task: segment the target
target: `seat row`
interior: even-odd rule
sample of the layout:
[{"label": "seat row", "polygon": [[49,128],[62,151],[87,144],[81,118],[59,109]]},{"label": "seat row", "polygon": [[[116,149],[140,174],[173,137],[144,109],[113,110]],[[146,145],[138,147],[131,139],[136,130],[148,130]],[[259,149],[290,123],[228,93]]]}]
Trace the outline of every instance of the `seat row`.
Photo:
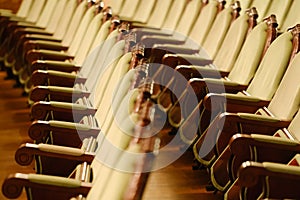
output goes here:
[{"label": "seat row", "polygon": [[[10,187],[15,187],[17,181],[23,183],[33,197],[39,200],[42,190],[46,197],[53,198],[53,191],[62,190],[59,186],[69,180],[70,193],[62,192],[58,198],[66,199],[79,195],[92,199],[118,199],[123,198],[124,191],[128,186],[128,180],[134,176],[118,172],[119,167],[124,166],[122,161],[134,158],[122,158],[132,151],[142,153],[153,152],[150,157],[157,153],[157,139],[137,141],[148,147],[136,147],[134,138],[138,135],[151,135],[155,131],[172,133],[180,138],[180,144],[174,144],[184,149],[193,148],[197,165],[208,169],[211,175],[211,185],[207,188],[224,192],[224,198],[232,199],[281,198],[297,198],[299,194],[290,187],[277,188],[278,179],[274,176],[281,175],[288,179],[300,169],[296,167],[270,163],[274,161],[294,165],[297,159],[297,138],[292,136],[297,132],[297,113],[300,103],[298,73],[299,25],[294,26],[299,17],[296,11],[298,1],[271,1],[263,5],[256,0],[236,2],[230,6],[223,1],[165,1],[163,7],[156,1],[136,1],[136,6],[127,0],[118,7],[120,18],[111,17],[113,8],[104,8],[102,3],[82,2],[78,5],[66,29],[75,34],[67,47],[42,28],[27,22],[25,26],[14,21],[11,13],[6,13],[1,22],[4,26],[1,31],[2,47],[6,55],[2,58],[8,67],[11,62],[12,71],[19,69],[25,73],[16,73],[21,84],[26,84],[33,122],[29,129],[29,135],[37,144],[24,144],[16,152],[17,162],[23,165],[31,163],[34,155],[39,155],[36,160],[38,172],[49,176],[17,174],[6,180],[3,186],[3,191],[6,196],[13,198],[20,194],[10,194]],[[77,165],[76,172],[81,168],[93,168],[85,172],[83,183],[64,178],[55,178],[49,175],[68,176]],[[132,188],[140,196],[146,180],[138,176],[139,181],[132,181],[133,184],[145,180]],[[249,184],[249,173],[255,173],[259,177]],[[152,160],[143,159],[141,167],[152,164]],[[87,182],[92,182],[90,194],[83,184]],[[270,148],[266,144],[269,140],[264,134],[278,136],[270,138]],[[37,183],[51,183],[52,187],[38,186]],[[279,144],[289,147],[289,151],[280,146],[278,151],[274,148]],[[119,181],[117,193],[110,190]],[[78,18],[77,29],[72,26],[72,21]],[[86,10],[81,11],[81,18],[77,10],[82,5]],[[120,150],[112,153],[111,144]],[[133,17],[126,17],[122,12],[131,13]],[[279,153],[273,156],[268,153],[273,150]],[[157,23],[152,22],[159,17],[155,14],[162,14]],[[268,178],[261,178],[265,171]],[[107,164],[113,168],[102,165],[100,161]],[[240,2],[244,6],[241,14]],[[154,102],[159,107],[152,108]],[[46,188],[50,194],[46,193],[42,188]],[[52,165],[59,162],[63,165]],[[259,164],[251,161],[266,163]],[[47,46],[51,49],[43,50]],[[163,147],[159,151],[164,152]]]}]

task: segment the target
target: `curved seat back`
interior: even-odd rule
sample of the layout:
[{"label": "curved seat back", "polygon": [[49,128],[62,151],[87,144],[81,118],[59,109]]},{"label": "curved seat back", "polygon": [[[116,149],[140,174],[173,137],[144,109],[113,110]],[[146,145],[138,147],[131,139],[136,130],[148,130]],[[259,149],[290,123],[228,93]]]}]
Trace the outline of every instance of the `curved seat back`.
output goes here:
[{"label": "curved seat back", "polygon": [[55,0],[51,1],[47,1],[36,23],[37,26],[44,28],[46,28],[49,22],[51,17],[53,17],[52,15],[54,11],[57,4],[58,4],[58,0]]},{"label": "curved seat back", "polygon": [[132,21],[135,21],[143,23],[147,23],[155,5],[157,0],[140,0],[139,5],[137,8],[135,13],[132,19]]},{"label": "curved seat back", "polygon": [[280,31],[282,32],[287,31],[287,29],[293,26],[298,23],[299,23],[300,19],[300,15],[298,7],[299,9],[300,5],[300,1],[293,1],[290,8],[287,13],[285,17],[281,26],[280,27]]},{"label": "curved seat back", "polygon": [[275,13],[278,24],[278,28],[280,29],[283,24],[285,18],[289,11],[291,4],[295,1],[289,0],[282,1],[278,0],[273,0],[270,5],[270,6],[266,12],[265,17]]},{"label": "curved seat back", "polygon": [[249,14],[245,13],[246,14],[242,15],[235,20],[231,25],[221,45],[219,50],[214,59],[213,63],[219,70],[227,72],[230,72],[236,60],[238,55],[247,35],[248,29],[249,29],[251,25],[249,22],[250,17]]},{"label": "curved seat back", "polygon": [[148,21],[147,22],[146,26],[148,27],[161,28],[165,20],[168,13],[169,9],[171,6],[173,1],[171,0],[166,0],[162,1],[156,2],[156,4]]},{"label": "curved seat back", "polygon": [[30,9],[34,1],[35,0],[22,0],[22,1],[18,10],[16,14],[17,17],[19,17],[23,18],[27,16],[28,16]]},{"label": "curved seat back", "polygon": [[77,29],[78,28],[82,18],[87,10],[88,6],[88,2],[86,1],[82,1],[77,7],[75,11],[69,24],[65,34],[64,35],[62,42],[63,45],[68,46],[70,45],[73,39]]},{"label": "curved seat back", "polygon": [[193,0],[189,1],[175,29],[175,34],[179,36],[180,38],[184,37],[185,38],[188,36],[191,29],[199,13],[202,3],[201,1],[197,0]]},{"label": "curved seat back", "polygon": [[71,22],[73,15],[75,15],[75,11],[77,7],[77,0],[68,0],[68,1],[63,11],[63,13],[59,20],[54,32],[53,37],[59,39],[63,39],[64,36],[67,30],[69,25]]},{"label": "curved seat back", "polygon": [[95,16],[95,12],[96,8],[95,6],[91,6],[87,11],[80,22],[80,23],[77,29],[73,39],[69,46],[68,53],[73,56],[75,55],[78,50],[78,49],[85,34],[89,26],[92,21],[92,20]]},{"label": "curved seat back", "polygon": [[229,79],[242,85],[248,85],[251,80],[252,79],[259,64],[261,60],[266,42],[267,38],[267,33],[268,27],[267,22],[261,22],[253,29],[247,37],[245,41],[237,59],[233,67],[228,76]]},{"label": "curved seat back", "polygon": [[36,23],[39,17],[40,16],[44,6],[46,2],[46,0],[35,0],[32,5],[28,15],[27,14],[26,21],[30,22],[35,23]]},{"label": "curved seat back", "polygon": [[200,51],[205,51],[206,54],[212,59],[214,59],[216,54],[219,49],[224,38],[230,26],[232,19],[232,9],[233,8],[230,7],[226,8],[217,15],[211,28],[207,35],[207,36],[199,53],[203,53]]},{"label": "curved seat back", "polygon": [[263,20],[264,18],[268,16],[267,14],[267,10],[268,10],[273,1],[274,0],[267,0],[263,1],[259,0],[253,0],[250,7],[255,7],[258,13],[258,17],[257,21],[259,22]]},{"label": "curved seat back", "polygon": [[193,40],[192,41],[200,46],[203,42],[211,27],[216,16],[218,11],[218,7],[219,3],[216,1],[210,1],[209,3],[202,8],[200,14],[197,19],[189,35],[189,39]]},{"label": "curved seat back", "polygon": [[71,12],[68,10],[66,10],[66,5],[67,7],[68,0],[59,0],[55,6],[54,10],[47,25],[46,30],[47,32],[54,33],[56,29],[59,24],[59,20],[63,17],[63,12]]},{"label": "curved seat back", "polygon": [[[299,67],[300,63],[300,56],[298,53],[293,59],[287,69],[272,99],[268,107],[268,110],[274,115],[280,119],[289,121],[290,120],[291,120],[297,111],[299,107],[300,103],[300,81],[299,77],[300,69]],[[293,127],[289,127],[292,129],[300,126],[294,124]]]},{"label": "curved seat back", "polygon": [[[289,62],[293,47],[292,40],[293,42],[293,36],[291,32],[287,32],[277,37],[274,41],[270,46],[268,50],[262,60],[254,77],[246,91],[251,95],[259,98],[263,100],[271,100],[285,72]],[[280,51],[277,50],[280,49]]]}]

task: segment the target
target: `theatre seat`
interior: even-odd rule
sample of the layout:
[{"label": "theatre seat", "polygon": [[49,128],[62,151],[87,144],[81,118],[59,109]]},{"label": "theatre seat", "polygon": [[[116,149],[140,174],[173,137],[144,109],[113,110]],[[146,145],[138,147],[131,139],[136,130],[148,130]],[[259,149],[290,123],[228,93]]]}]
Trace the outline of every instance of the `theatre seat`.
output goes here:
[{"label": "theatre seat", "polygon": [[[79,81],[84,83],[84,79],[86,79],[92,68],[91,63],[87,64],[83,62],[88,58],[89,62],[93,62],[96,58],[93,56],[88,57],[87,55],[94,53],[100,48],[102,47],[105,40],[106,39],[112,38],[112,35],[117,32],[112,33],[115,28],[120,24],[119,20],[114,18],[102,23],[100,19],[102,15],[99,15],[90,26],[89,30],[89,37],[85,37],[81,43],[82,48],[79,49],[74,57],[74,59],[65,61],[40,60],[34,61],[31,67],[31,74],[30,78],[31,86],[66,86],[73,87],[75,83],[75,77]],[[33,88],[28,87],[28,83],[25,87],[28,91]],[[34,100],[30,95],[29,99]],[[65,78],[63,82],[61,82],[62,78]],[[97,24],[100,29],[97,29]],[[84,63],[84,67],[82,66]],[[111,34],[111,36],[108,35]]]},{"label": "theatre seat", "polygon": [[[95,16],[95,11],[96,7],[92,5],[87,11],[81,21],[79,25],[76,33],[69,47],[65,47],[64,49],[61,49],[66,51],[66,53],[64,53],[57,51],[53,51],[45,49],[45,50],[41,49],[37,50],[31,50],[26,53],[25,52],[27,63],[24,63],[24,66],[18,66],[17,65],[15,69],[14,68],[15,74],[20,75],[24,70],[24,72],[30,70],[30,65],[36,60],[38,60],[42,58],[45,60],[52,60],[50,59],[59,60],[65,60],[74,58],[75,53],[78,51],[80,45],[82,40],[84,37],[89,26],[94,18],[98,18],[98,15]],[[19,76],[20,81],[24,84],[27,80],[29,75],[30,74],[26,73],[28,75]],[[94,21],[95,25],[92,28],[99,30],[99,26],[101,21],[101,19]],[[60,44],[55,44],[58,46],[63,46]]]},{"label": "theatre seat", "polygon": [[[239,98],[240,95],[233,95],[227,94],[219,99],[217,101],[218,94],[211,94],[206,97],[212,98],[209,102],[217,105],[223,105],[224,101],[220,104],[220,99],[226,100],[226,112],[219,114],[195,143],[194,148],[194,153],[197,159],[206,166],[210,166],[217,157],[226,147],[231,136],[237,132],[244,133],[249,133],[254,132],[259,133],[263,133],[267,130],[272,133],[279,128],[287,126],[298,108],[299,102],[299,92],[297,78],[293,78],[295,68],[299,60],[298,53],[294,60],[292,59],[289,66],[284,65],[287,65],[291,56],[293,57],[295,52],[293,49],[298,49],[298,44],[293,43],[293,37],[296,41],[299,35],[298,26],[295,26],[293,30],[278,37],[272,44],[274,47],[280,44],[288,48],[290,52],[283,51],[287,53],[285,63],[279,64],[286,67],[284,67],[278,71],[279,77],[275,80],[275,69],[273,64],[271,82],[264,82],[260,84],[256,83],[259,87],[258,92],[263,95],[267,95],[271,94],[268,107],[257,108],[257,110],[254,114],[239,112],[238,110],[240,106],[243,107],[242,101],[247,108],[252,105],[255,107],[259,101],[250,96],[246,96],[243,98]],[[269,87],[268,83],[276,83],[276,84],[269,94],[264,90],[260,90],[265,86]],[[257,72],[264,81],[267,76],[262,76],[263,69],[261,69]],[[263,96],[258,96],[260,100],[264,100]],[[230,110],[235,110],[236,113],[230,113]],[[280,58],[280,62],[284,61],[284,58]],[[263,127],[259,128],[259,124],[263,124]],[[266,61],[267,57],[267,53],[264,58]],[[262,60],[263,65],[267,63]],[[250,83],[255,83],[255,79]],[[272,62],[276,59],[273,57]],[[213,105],[209,107],[213,109]],[[276,57],[279,56],[275,53]]]},{"label": "theatre seat", "polygon": [[[143,43],[146,47],[146,49],[148,49],[152,47],[154,43],[170,43],[173,41],[183,40],[183,41],[187,38],[198,15],[202,4],[201,1],[196,1],[192,0],[192,1],[187,2],[184,11],[181,16],[179,21],[178,21],[175,29],[165,29],[162,34],[161,30],[153,30],[157,33],[155,36],[155,33],[151,35],[144,35],[139,42]],[[144,56],[148,57],[150,52],[149,53],[146,51]]]},{"label": "theatre seat", "polygon": [[298,112],[291,122],[289,126],[278,130],[274,133],[266,133],[269,135],[260,134],[256,134],[255,131],[250,134],[235,134],[230,140],[229,144],[220,156],[211,167],[211,179],[214,186],[222,191],[227,191],[230,187],[234,188],[238,178],[238,170],[242,163],[247,161],[262,162],[269,162],[286,163],[292,159],[295,154],[299,153],[299,138],[298,140],[300,112]]},{"label": "theatre seat", "polygon": [[[0,9],[0,18],[1,20],[5,20],[12,19],[10,20],[16,19],[20,19],[24,18],[28,15],[30,8],[33,3],[33,0],[22,0],[20,5],[16,13],[14,13],[10,10],[6,9]],[[2,21],[1,22],[2,24]]]},{"label": "theatre seat", "polygon": [[[218,80],[222,84],[220,89],[230,90],[231,87],[238,87],[234,84],[225,84],[227,82],[237,81],[237,83],[249,83],[259,64],[263,55],[274,38],[274,34],[276,34],[276,21],[270,17],[268,20],[259,24],[250,32],[245,41],[237,60],[234,65],[232,70],[227,77],[225,76],[218,79],[217,78],[223,75],[218,71],[220,70],[208,69],[202,67],[184,66],[178,66],[176,69],[183,77],[176,76],[174,80],[176,80],[173,91],[179,90],[178,94],[186,92],[185,91],[181,92],[179,85],[183,78],[190,78],[190,74],[192,77],[203,76],[214,77],[214,79],[204,78],[205,79],[195,78],[191,79],[196,83],[200,83],[193,86],[194,90],[197,91],[196,95],[198,96],[196,109],[195,111],[186,109],[189,104],[179,99],[181,106],[183,106],[182,111],[190,111],[190,113],[198,113],[202,105],[202,99],[201,95],[205,93],[206,89],[201,91],[202,83],[205,85],[205,80],[210,80],[217,85]],[[195,136],[194,133],[191,133],[187,130],[191,122],[199,125],[200,121],[192,121],[195,120],[199,120],[199,114],[193,115],[194,114],[189,115],[188,112],[181,114],[188,116],[184,118],[178,117],[175,113],[178,112],[174,109],[169,111],[174,111],[173,113],[169,112],[169,120],[172,125],[179,128],[179,132],[183,140],[188,144],[192,142]],[[192,88],[186,88],[184,85],[183,87],[188,93]],[[255,52],[255,55],[251,54]]]},{"label": "theatre seat", "polygon": [[[255,19],[255,15],[248,14],[244,14],[236,19],[232,24],[229,29],[219,50],[214,60],[212,61],[202,57],[198,54],[194,55],[185,55],[181,54],[172,56],[171,54],[169,61],[175,63],[171,60],[173,59],[180,62],[182,57],[192,64],[194,60],[196,63],[192,67],[196,68],[195,72],[199,69],[199,73],[201,77],[201,71],[213,71],[214,68],[217,68],[215,75],[220,78],[220,74],[230,71],[241,49],[247,35],[248,31],[252,29],[255,24]],[[159,74],[157,75],[163,77],[155,77],[154,80],[158,80],[159,84],[164,84],[165,81],[167,86],[158,96],[158,101],[169,113],[170,123],[177,127],[181,120],[180,117],[182,114],[182,118],[188,117],[187,116],[196,105],[194,104],[199,102],[195,101],[194,100],[196,96],[192,96],[194,94],[193,90],[189,91],[192,88],[188,85],[187,89],[186,87],[188,80],[182,77],[180,79],[180,74],[177,74],[177,71],[172,71],[161,75]],[[185,106],[190,103],[189,99],[191,96],[193,99],[194,103],[193,103],[194,106]],[[163,70],[162,69],[162,73],[169,71],[169,68],[162,66]],[[183,109],[180,114],[180,107],[179,102],[185,103],[186,100],[186,105],[181,105]],[[172,96],[171,91],[177,96],[171,100]],[[201,98],[197,92],[197,97],[200,102]],[[202,66],[197,66],[197,61],[200,64],[202,61]],[[178,75],[177,77],[172,77],[173,74]],[[169,59],[168,54],[166,54],[166,59]],[[173,115],[176,119],[172,120]],[[196,92],[198,88],[194,87]],[[251,23],[253,19],[254,23]],[[207,63],[213,63],[210,65]],[[185,77],[188,79],[190,77]]]},{"label": "theatre seat", "polygon": [[235,187],[230,188],[230,189],[225,195],[225,199],[240,199],[240,195],[244,199],[252,199],[256,197],[263,199],[296,199],[300,198],[298,189],[299,175],[300,171],[299,164],[299,154],[298,154],[286,164],[281,164],[274,162],[244,162],[241,166],[239,172],[239,180],[236,182]]},{"label": "theatre seat", "polygon": [[[224,7],[224,1],[211,1],[203,6],[203,3],[201,8],[200,13],[195,22],[189,34],[185,40],[177,40],[172,41],[167,38],[165,44],[157,44],[153,45],[151,52],[150,57],[151,62],[157,63],[161,63],[161,60],[164,54],[169,53],[167,52],[174,53],[182,53],[184,52],[189,53],[193,53],[198,52],[202,45],[211,28],[218,13],[222,11]],[[220,34],[223,28],[215,25],[219,28]],[[168,44],[168,41],[170,41],[175,44]],[[226,21],[226,18],[221,19]],[[225,27],[224,31],[228,30]]]},{"label": "theatre seat", "polygon": [[[16,174],[5,180],[3,187],[3,193],[10,198],[15,198],[19,196],[23,186],[27,189],[28,194],[34,199],[51,199],[56,198],[63,199],[67,199],[81,194],[89,199],[122,199],[124,195],[133,195],[125,193],[129,189],[133,189],[142,192],[139,187],[144,187],[144,184],[141,184],[139,179],[143,177],[147,178],[147,174],[151,171],[155,156],[154,152],[158,149],[158,141],[155,136],[145,139],[133,140],[132,136],[138,136],[149,134],[145,129],[136,128],[138,126],[143,127],[148,125],[153,119],[150,113],[153,103],[147,99],[146,94],[141,103],[139,111],[134,117],[131,115],[126,118],[130,123],[123,124],[123,128],[126,126],[125,130],[118,127],[115,128],[113,133],[110,139],[107,139],[100,143],[95,157],[90,165],[84,165],[88,167],[82,172],[87,173],[85,178],[78,179],[32,174]],[[10,187],[16,187],[20,189],[16,192],[11,192]],[[135,177],[133,173],[142,173],[140,177]],[[146,160],[142,153],[149,153]],[[120,146],[122,149],[114,148]],[[137,196],[143,193],[136,193]],[[152,144],[156,144],[155,148]],[[112,147],[113,144],[117,146]],[[43,184],[44,189],[41,188]],[[131,134],[131,136],[125,134]]]},{"label": "theatre seat", "polygon": [[[31,112],[34,119],[46,119],[47,113],[52,112],[54,119],[59,119],[55,117],[61,118],[66,115],[72,118],[75,117],[80,119],[81,115],[73,115],[71,111],[75,112],[71,103],[72,102],[77,103],[73,106],[80,105],[89,108],[97,109],[99,102],[103,95],[96,95],[99,94],[103,94],[104,90],[110,79],[111,74],[114,69],[122,70],[123,69],[125,73],[132,58],[131,47],[134,43],[131,37],[125,37],[125,42],[123,39],[118,42],[118,35],[125,33],[120,33],[116,30],[110,34],[109,38],[104,42],[103,46],[94,52],[86,63],[91,65],[83,66],[90,68],[97,65],[97,68],[92,69],[86,75],[86,81],[75,81],[73,86],[71,88],[67,87],[49,86],[38,86],[33,89],[30,96],[33,101],[38,102],[33,105]],[[57,103],[57,107],[63,109],[63,108],[68,109],[57,113],[51,110],[52,105],[54,108]],[[69,102],[70,106],[63,106],[63,102]],[[98,83],[103,88],[99,90],[97,88]],[[40,114],[38,114],[44,106],[44,111]],[[117,82],[113,83],[117,85]]]},{"label": "theatre seat", "polygon": [[[88,3],[85,1],[81,2],[77,7],[77,0],[70,0],[66,6],[66,10],[62,16],[62,19],[60,19],[55,32],[52,36],[43,36],[35,34],[26,36],[26,34],[22,39],[23,35],[18,41],[21,43],[18,46],[19,49],[16,49],[16,57],[12,56],[6,57],[5,61],[7,62],[5,66],[11,66],[11,69],[7,69],[8,71],[12,70],[14,75],[20,75],[26,64],[25,59],[26,54],[26,49],[35,48],[39,48],[47,46],[49,48],[54,47],[58,48],[56,44],[62,44],[60,49],[66,49],[70,43],[73,38],[78,27],[81,19],[87,8]],[[35,42],[33,43],[28,42],[26,47],[23,49],[23,43],[28,39],[35,39]],[[42,45],[39,47],[39,41]]]},{"label": "theatre seat", "polygon": [[[114,18],[103,23],[103,24],[91,44],[90,50],[87,48],[79,49],[73,60],[69,62],[65,61],[38,60],[34,62],[31,68],[32,72],[31,79],[33,86],[44,86],[48,85],[57,86],[63,86],[74,87],[75,81],[79,81],[81,78],[86,79],[91,69],[91,66],[95,59],[96,53],[98,49],[102,47],[105,40],[112,37],[117,31],[113,32],[119,25],[120,21]],[[63,83],[59,78],[65,78]]]},{"label": "theatre seat", "polygon": [[[29,15],[25,18],[27,19],[20,19],[19,23],[17,18],[16,21],[12,20],[12,22],[8,21],[5,21],[9,23],[6,23],[2,24],[2,28],[1,42],[2,40],[1,47],[1,52],[0,57],[1,61],[4,61],[5,57],[6,52],[7,54],[8,49],[7,45],[9,40],[6,38],[10,36],[9,34],[9,30],[14,28],[17,26],[21,26],[25,25],[29,26],[37,22],[38,18],[41,13],[43,8],[46,1],[44,0],[40,0],[42,1],[33,1],[33,3],[31,7],[31,11],[35,11],[33,12],[28,11]],[[5,37],[5,41],[4,39]]]}]

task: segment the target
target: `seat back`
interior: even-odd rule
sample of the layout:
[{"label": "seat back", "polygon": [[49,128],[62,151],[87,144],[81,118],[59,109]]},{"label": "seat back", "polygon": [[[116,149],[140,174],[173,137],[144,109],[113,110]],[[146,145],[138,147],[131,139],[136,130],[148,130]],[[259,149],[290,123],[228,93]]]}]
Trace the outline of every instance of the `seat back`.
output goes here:
[{"label": "seat back", "polygon": [[186,4],[186,0],[174,0],[165,20],[163,24],[162,28],[168,30],[175,30],[177,24],[185,8]]},{"label": "seat back", "polygon": [[166,0],[157,2],[156,3],[151,15],[148,20],[146,26],[151,27],[157,28],[161,28],[165,20],[168,13],[170,7],[171,7],[173,0]]},{"label": "seat back", "polygon": [[135,15],[135,11],[136,12],[140,2],[139,0],[126,0],[124,3],[120,12],[119,15],[121,19],[130,21],[132,20],[134,15]]},{"label": "seat back", "polygon": [[[113,76],[111,76],[104,92],[106,92],[103,94],[107,94],[102,100],[100,104],[99,108],[105,107],[109,107],[102,125],[103,130],[107,130],[111,125],[115,115],[116,110],[119,108],[120,103],[125,95],[129,90],[129,86],[132,81],[127,81],[129,82],[121,85],[120,82],[126,76],[124,75],[128,72],[129,66],[132,58],[132,54],[133,53],[129,52],[125,54],[119,59],[119,60],[115,68],[112,72]],[[124,114],[128,111],[126,110],[125,110]]]},{"label": "seat back", "polygon": [[175,34],[178,35],[179,38],[185,38],[188,36],[191,29],[199,13],[202,3],[200,0],[193,0],[189,1],[178,23],[178,24],[175,29]]},{"label": "seat back", "polygon": [[[104,43],[92,52],[93,55],[97,55],[95,60],[94,60],[92,65],[91,65],[93,68],[91,69],[86,77],[90,77],[86,80],[85,85],[85,86],[91,93],[92,94],[88,97],[94,106],[95,95],[94,90],[100,73],[101,74],[102,73],[106,66],[105,65],[105,61],[108,59],[102,59],[107,57],[108,56],[111,49],[117,41],[118,39],[118,30],[114,30],[107,38]],[[97,66],[95,67],[92,66]]]},{"label": "seat back", "polygon": [[41,27],[46,28],[49,22],[51,17],[55,17],[57,16],[52,16],[53,13],[55,8],[58,3],[58,0],[55,0],[51,1],[46,1],[46,3],[36,23],[37,26]]},{"label": "seat back", "polygon": [[[101,142],[99,142],[101,147],[98,150],[95,158],[92,164],[93,169],[97,172],[93,184],[96,189],[92,188],[88,194],[87,199],[123,199],[134,172],[136,172],[139,160],[137,155],[145,151],[149,152],[153,150],[151,146],[145,147],[140,146],[138,143],[132,142],[132,136],[137,135],[141,135],[145,129],[143,129],[144,123],[139,123],[142,113],[132,112],[135,105],[135,101],[139,93],[139,89],[133,89],[125,96],[116,114],[116,117],[109,130],[108,134],[103,137]],[[148,102],[143,104],[144,108],[148,108]],[[148,165],[146,172],[150,171],[151,167]],[[111,192],[117,188],[118,192]],[[142,128],[136,129],[135,127],[139,126]],[[118,121],[117,122],[116,118],[120,117]],[[146,162],[150,162],[148,158]],[[136,133],[140,130],[139,134]],[[148,112],[151,110],[150,107]],[[141,170],[145,168],[140,168]]]},{"label": "seat back", "polygon": [[[120,58],[124,55],[125,49],[125,42],[126,41],[122,40],[116,43],[110,50],[105,62],[104,62],[102,67],[104,68],[101,74],[98,74],[97,82],[95,84],[95,91],[94,89],[95,96],[94,105],[97,109],[99,106],[104,109],[102,110],[107,110],[107,107],[109,107],[111,99],[112,92],[106,93],[105,93],[107,86],[118,63]],[[100,121],[104,121],[106,115],[106,111],[99,116],[100,119],[100,116],[103,120]],[[98,94],[106,94],[104,95],[96,95]]]},{"label": "seat back", "polygon": [[86,1],[82,1],[77,7],[68,26],[66,33],[64,35],[62,42],[63,45],[68,46],[70,45],[78,28],[82,18],[87,10],[88,6],[88,2]]},{"label": "seat back", "polygon": [[209,3],[202,8],[200,14],[197,19],[189,35],[189,39],[191,39],[193,43],[195,43],[200,46],[203,42],[214,21],[216,16],[218,12],[218,8],[219,4],[217,1],[210,1]]},{"label": "seat back", "polygon": [[22,0],[22,1],[18,10],[16,14],[16,16],[20,17],[21,18],[25,18],[29,13],[29,12],[34,0]]},{"label": "seat back", "polygon": [[28,15],[26,18],[26,21],[34,23],[37,22],[38,19],[41,13],[46,2],[46,0],[37,0],[37,1],[35,0],[32,5]]},{"label": "seat back", "polygon": [[280,28],[283,24],[284,20],[286,16],[289,11],[291,5],[293,1],[294,0],[288,0],[284,1],[278,0],[273,0],[270,5],[270,6],[267,11],[265,15],[266,16],[268,16],[272,14],[275,14],[277,19],[278,25],[279,30]]},{"label": "seat back", "polygon": [[102,12],[98,14],[91,20],[91,21],[78,47],[80,46],[76,52],[75,53],[74,63],[82,64],[89,51],[91,46],[94,41],[97,34],[98,33],[100,33],[100,30],[99,30],[102,24],[103,13]]},{"label": "seat back", "polygon": [[139,6],[137,8],[136,12],[131,20],[143,23],[147,23],[154,8],[157,1],[158,0],[140,0]]},{"label": "seat back", "polygon": [[[274,95],[268,107],[268,110],[274,115],[280,119],[285,120],[291,120],[298,109],[300,104],[300,81],[299,77],[300,69],[299,67],[300,63],[300,56],[298,53],[293,59],[290,64],[285,73]],[[300,126],[295,124],[290,127],[292,129],[298,126]]]},{"label": "seat back", "polygon": [[214,59],[216,55],[229,28],[231,23],[233,14],[233,10],[232,7],[227,7],[229,8],[226,8],[217,15],[212,26],[211,27],[210,31],[209,31],[205,40],[203,43],[202,50],[201,48],[199,54],[204,54],[208,55],[211,59]]},{"label": "seat back", "polygon": [[[246,91],[251,95],[259,98],[263,100],[270,100],[274,94],[277,88],[288,65],[292,51],[293,47],[292,40],[294,35],[290,32],[286,32],[278,37],[270,46],[268,50],[263,58],[253,79],[249,85]],[[277,50],[280,49],[280,51]]]},{"label": "seat back", "polygon": [[77,29],[73,39],[68,50],[68,52],[69,54],[74,56],[76,53],[86,32],[88,28],[92,21],[92,20],[95,16],[96,7],[94,6],[93,6],[89,8],[80,22],[80,23]]},{"label": "seat back", "polygon": [[90,49],[90,51],[94,50],[97,46],[102,44],[105,39],[107,38],[110,33],[110,28],[112,24],[113,23],[109,20],[105,22],[104,22],[100,28],[100,29],[94,40],[92,45]]},{"label": "seat back", "polygon": [[120,12],[124,3],[126,0],[110,0],[107,2],[104,1],[105,5],[108,6],[112,7],[113,9],[113,15],[119,15]]},{"label": "seat back", "polygon": [[274,36],[276,33],[276,25],[273,24],[277,22],[263,21],[256,26],[250,33],[247,37],[245,41],[237,59],[233,67],[228,76],[230,80],[243,85],[248,85],[253,77],[258,66],[264,53],[265,48],[275,39]]},{"label": "seat back", "polygon": [[253,0],[251,4],[251,7],[255,7],[258,13],[258,17],[257,21],[259,22],[263,20],[264,18],[268,16],[267,14],[267,10],[268,10],[273,1],[271,0],[267,0],[263,1],[259,0]]},{"label": "seat back", "polygon": [[248,22],[251,21],[248,13],[245,13],[245,14],[239,17],[233,22],[228,31],[223,41],[221,46],[214,59],[213,63],[219,70],[227,72],[230,72],[238,55],[246,37],[248,30],[252,24]]},{"label": "seat back", "polygon": [[63,15],[63,12],[71,12],[68,10],[66,10],[66,6],[68,2],[68,0],[59,0],[55,6],[52,16],[51,16],[46,28],[46,31],[52,33],[54,33],[59,23],[59,21]]},{"label": "seat back", "polygon": [[59,39],[63,39],[64,36],[72,19],[72,17],[75,13],[75,11],[77,7],[77,0],[68,0],[67,4],[64,9],[61,17],[58,22],[54,32],[53,37]]},{"label": "seat back", "polygon": [[241,0],[239,1],[240,3],[241,9],[240,13],[243,14],[244,14],[247,9],[249,9],[253,0]]},{"label": "seat back", "polygon": [[300,6],[300,1],[296,1],[294,0],[291,4],[291,6],[286,15],[283,21],[283,23],[280,27],[280,31],[282,32],[287,31],[287,29],[293,26],[299,22],[300,20],[300,15],[298,11],[298,9]]}]

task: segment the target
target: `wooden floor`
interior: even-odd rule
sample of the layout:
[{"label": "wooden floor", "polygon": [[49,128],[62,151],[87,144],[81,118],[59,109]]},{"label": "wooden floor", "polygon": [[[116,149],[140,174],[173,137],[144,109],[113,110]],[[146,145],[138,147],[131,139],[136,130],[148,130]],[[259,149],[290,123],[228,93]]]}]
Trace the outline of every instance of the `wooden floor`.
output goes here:
[{"label": "wooden floor", "polygon": [[[12,80],[4,80],[6,73],[2,71],[0,71],[0,142],[0,150],[1,154],[0,159],[0,178],[1,186],[3,181],[8,174],[18,172],[27,173],[34,172],[33,167],[20,167],[14,160],[15,151],[20,144],[25,142],[30,141],[27,134],[27,130],[30,124],[29,111],[26,102],[26,97],[21,97],[22,90],[19,88],[12,88],[15,82]],[[223,198],[220,194],[213,194],[209,192],[206,192],[205,187],[208,181],[208,176],[205,170],[192,171],[191,167],[192,163],[192,152],[187,152],[181,158],[169,166],[153,173],[151,173],[143,198],[145,200],[191,200],[195,199],[200,200],[218,200]],[[26,199],[25,192],[19,199]],[[7,199],[1,194],[0,192],[0,199]]]},{"label": "wooden floor", "polygon": [[[30,141],[27,134],[27,130],[30,124],[29,109],[26,103],[26,97],[21,97],[22,91],[20,88],[13,88],[15,81],[11,80],[3,80],[6,76],[5,72],[1,71],[0,74],[0,139],[0,177],[1,187],[3,181],[8,174],[13,173],[20,172],[25,173],[34,172],[31,166],[29,167],[22,167],[17,164],[14,160],[14,156],[15,152],[19,145],[27,141]],[[0,195],[0,199],[6,199],[1,192]],[[26,199],[24,193],[20,199]]]}]

